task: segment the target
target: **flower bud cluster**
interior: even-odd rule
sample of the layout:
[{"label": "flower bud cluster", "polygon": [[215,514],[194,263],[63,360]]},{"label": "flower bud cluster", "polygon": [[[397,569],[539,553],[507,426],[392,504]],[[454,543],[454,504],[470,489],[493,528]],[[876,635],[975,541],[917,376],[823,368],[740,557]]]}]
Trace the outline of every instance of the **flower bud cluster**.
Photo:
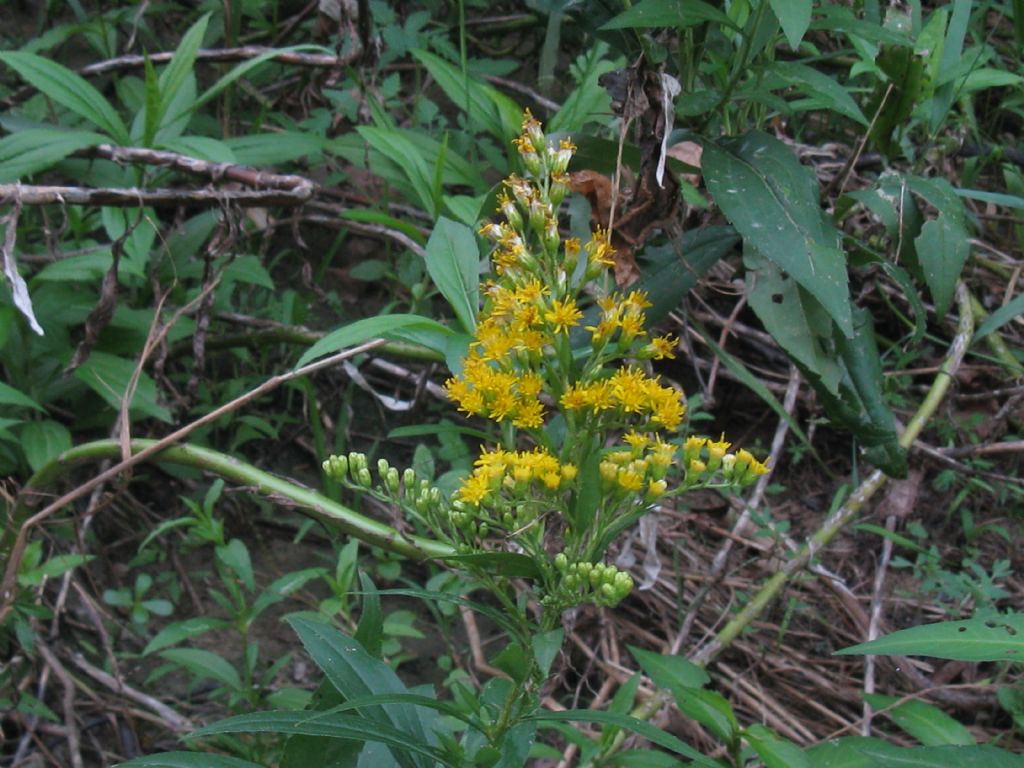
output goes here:
[{"label": "flower bud cluster", "polygon": [[745,448],[733,453],[727,452],[731,444],[722,437],[717,442],[706,437],[690,436],[685,442],[683,448],[682,465],[684,472],[683,488],[687,488],[710,481],[718,472],[726,484],[742,487],[746,487],[756,482],[757,478],[769,472],[767,464],[757,459]]},{"label": "flower bud cluster", "polygon": [[552,560],[558,575],[556,586],[542,600],[546,607],[556,610],[560,610],[586,603],[607,607],[613,607],[630,594],[635,584],[629,573],[619,570],[615,566],[602,563],[592,563],[587,561],[571,562],[565,552],[559,552]]},{"label": "flower bud cluster", "polygon": [[349,487],[371,492],[404,508],[408,511],[428,521],[440,519],[447,512],[448,502],[439,489],[435,487],[426,479],[418,478],[414,469],[407,468],[400,472],[385,459],[378,459],[376,463],[376,482],[372,474],[365,453],[351,452],[346,455],[332,455],[322,463],[323,470],[328,477]]}]

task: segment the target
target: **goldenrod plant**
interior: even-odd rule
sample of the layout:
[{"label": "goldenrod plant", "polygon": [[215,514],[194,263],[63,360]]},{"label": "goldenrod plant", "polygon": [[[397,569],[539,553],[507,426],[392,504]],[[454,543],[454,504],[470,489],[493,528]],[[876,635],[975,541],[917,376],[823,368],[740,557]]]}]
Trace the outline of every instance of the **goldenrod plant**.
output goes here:
[{"label": "goldenrod plant", "polygon": [[[642,291],[611,291],[608,276],[615,257],[608,231],[597,229],[587,244],[560,235],[558,212],[569,187],[567,168],[576,146],[569,139],[549,143],[538,120],[527,111],[515,142],[524,172],[509,176],[498,199],[502,223],[484,223],[479,232],[493,242],[491,281],[483,285],[484,304],[461,372],[447,380],[446,391],[461,412],[493,421],[500,427],[501,444],[483,448],[473,469],[450,500],[408,470],[402,473],[379,461],[376,489],[465,556],[497,552],[523,554],[533,562],[543,631],[557,627],[562,610],[586,603],[613,607],[633,590],[632,576],[602,561],[612,540],[660,501],[698,487],[747,486],[769,469],[746,450],[730,452],[730,442],[680,434],[686,411],[684,394],[652,373],[651,361],[674,357],[678,339],[648,333],[644,310],[650,305]],[[374,484],[364,456],[331,456],[323,465],[330,477],[360,489]],[[502,584],[494,584],[496,595],[510,606],[516,605]],[[491,574],[464,558],[461,564],[480,578]],[[585,320],[582,307],[591,302],[597,310],[592,321]]]}]

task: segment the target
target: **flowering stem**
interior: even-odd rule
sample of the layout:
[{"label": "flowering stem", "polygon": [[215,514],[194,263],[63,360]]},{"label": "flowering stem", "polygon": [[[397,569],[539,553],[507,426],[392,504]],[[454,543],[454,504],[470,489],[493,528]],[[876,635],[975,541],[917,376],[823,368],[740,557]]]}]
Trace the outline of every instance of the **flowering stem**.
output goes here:
[{"label": "flowering stem", "polygon": [[[453,555],[455,550],[446,544],[427,538],[401,534],[392,527],[362,515],[314,491],[306,489],[291,481],[278,477],[221,452],[189,445],[167,447],[152,457],[152,461],[189,466],[201,469],[248,488],[279,503],[299,508],[335,530],[355,537],[369,544],[418,560]],[[68,450],[42,468],[30,479],[27,488],[40,492],[71,471],[76,465],[121,457],[122,443],[112,439],[87,443]],[[155,444],[155,440],[137,439],[130,442],[130,450],[133,455]]]}]

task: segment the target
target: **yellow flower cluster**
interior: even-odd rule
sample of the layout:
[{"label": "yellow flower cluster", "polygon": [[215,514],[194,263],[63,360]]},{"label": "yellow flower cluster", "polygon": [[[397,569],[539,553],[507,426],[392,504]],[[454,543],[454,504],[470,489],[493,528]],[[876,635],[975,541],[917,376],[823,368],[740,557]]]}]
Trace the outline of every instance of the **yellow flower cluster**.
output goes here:
[{"label": "yellow flower cluster", "polygon": [[679,392],[672,388],[661,385],[656,378],[649,377],[639,368],[629,366],[616,370],[610,377],[588,383],[576,382],[561,396],[560,405],[568,411],[587,410],[593,415],[614,409],[611,420],[623,422],[627,414],[639,414],[643,420],[641,427],[652,430],[676,430],[681,423],[686,409]]},{"label": "yellow flower cluster", "polygon": [[476,506],[485,505],[504,489],[521,496],[528,492],[550,495],[569,489],[578,474],[576,466],[568,463],[562,464],[552,455],[542,448],[521,452],[507,451],[499,448],[493,451],[486,451],[476,460],[474,472],[466,479],[456,495],[458,501]]},{"label": "yellow flower cluster", "polygon": [[685,472],[684,487],[694,485],[710,477],[720,470],[724,482],[742,486],[750,485],[759,477],[768,473],[770,469],[767,464],[757,459],[745,448],[733,453],[727,453],[731,444],[722,437],[717,442],[705,437],[690,436],[683,445],[683,468]]},{"label": "yellow flower cluster", "polygon": [[676,445],[635,431],[631,431],[622,438],[629,448],[611,451],[606,454],[600,463],[602,491],[612,496],[624,496],[630,494],[642,494],[645,502],[650,504],[668,491],[666,475],[675,458],[678,449]]}]

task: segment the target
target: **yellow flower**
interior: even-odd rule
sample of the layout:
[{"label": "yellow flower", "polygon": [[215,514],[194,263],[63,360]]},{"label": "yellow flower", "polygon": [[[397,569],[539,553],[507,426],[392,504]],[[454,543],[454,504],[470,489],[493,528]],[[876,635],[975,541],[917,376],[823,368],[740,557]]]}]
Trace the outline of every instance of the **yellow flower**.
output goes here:
[{"label": "yellow flower", "polygon": [[679,342],[678,338],[670,336],[660,336],[651,338],[650,342],[641,352],[641,358],[652,358],[656,360],[666,359],[664,358],[673,359],[676,357],[675,350]]},{"label": "yellow flower", "polygon": [[633,448],[634,454],[637,454],[645,448],[650,441],[647,436],[635,431],[629,431],[622,439]]},{"label": "yellow flower", "polygon": [[556,299],[552,303],[551,309],[544,313],[544,320],[552,325],[554,332],[559,334],[566,333],[579,322],[582,317],[582,313],[577,307],[574,299],[570,298],[563,300]]},{"label": "yellow flower", "polygon": [[514,426],[527,429],[535,429],[540,427],[544,424],[543,413],[543,407],[539,401],[535,400],[530,402],[521,402],[516,415],[512,422]]}]

